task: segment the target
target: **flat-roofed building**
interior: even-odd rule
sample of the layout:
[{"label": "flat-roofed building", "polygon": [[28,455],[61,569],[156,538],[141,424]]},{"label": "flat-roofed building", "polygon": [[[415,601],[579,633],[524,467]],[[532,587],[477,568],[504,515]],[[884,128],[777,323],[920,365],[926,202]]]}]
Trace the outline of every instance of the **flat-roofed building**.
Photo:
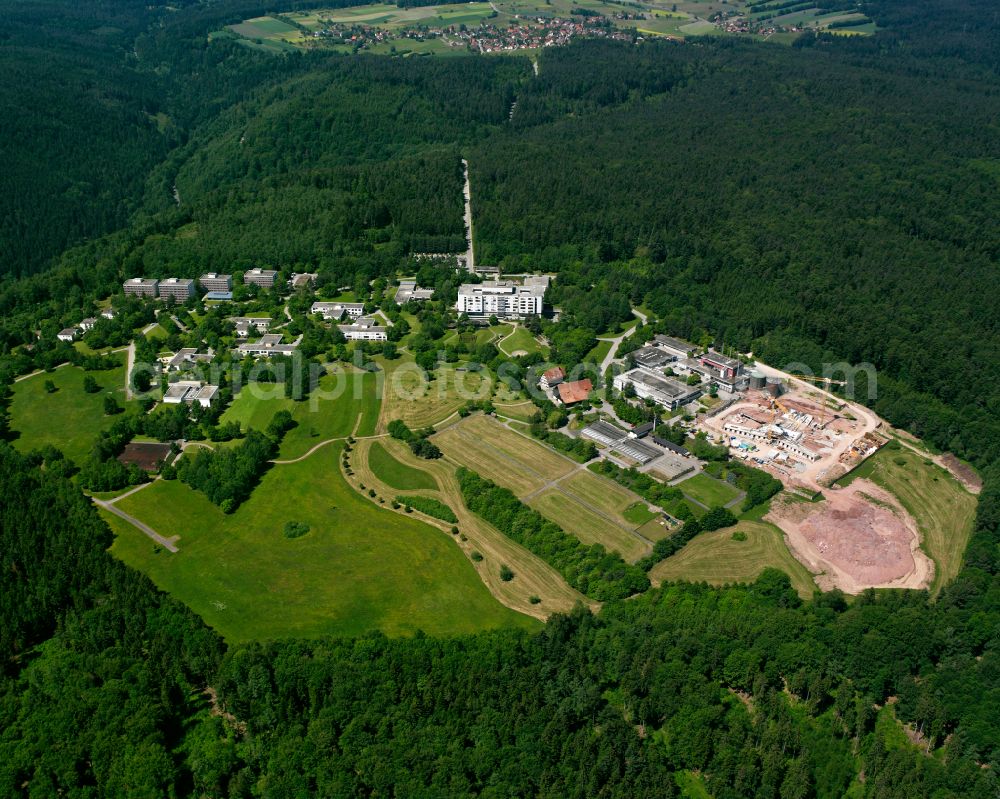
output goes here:
[{"label": "flat-roofed building", "polygon": [[149,298],[157,298],[159,282],[157,279],[136,277],[125,281],[123,284],[123,290],[126,295]]},{"label": "flat-roofed building", "polygon": [[203,407],[210,407],[218,393],[219,387],[214,385],[210,385],[197,381],[179,381],[169,385],[164,393],[162,401],[167,404],[178,404],[185,403],[189,405],[196,403]]},{"label": "flat-roofed building", "polygon": [[399,305],[404,305],[409,302],[417,302],[429,300],[433,295],[434,289],[425,289],[418,287],[415,280],[401,280],[395,295],[395,302]]},{"label": "flat-roofed building", "polygon": [[547,284],[538,282],[524,285],[520,285],[512,281],[487,281],[480,284],[463,284],[459,289],[456,310],[472,317],[494,316],[507,319],[543,314],[544,296]]},{"label": "flat-roofed building", "polygon": [[232,276],[228,274],[222,274],[211,272],[202,275],[199,279],[199,284],[204,291],[211,292],[230,292],[232,289]]},{"label": "flat-roofed building", "polygon": [[361,317],[351,324],[346,324],[338,325],[338,328],[347,340],[382,341],[386,341],[388,328],[377,323],[376,320],[370,317]]},{"label": "flat-roofed building", "polygon": [[219,291],[213,290],[211,291],[207,291],[203,297],[205,301],[227,302],[233,300],[233,291]]},{"label": "flat-roofed building", "polygon": [[297,348],[295,344],[282,344],[282,334],[265,334],[259,341],[243,343],[238,346],[235,351],[240,357],[250,356],[259,357],[268,357],[274,355],[280,355],[287,356],[293,354]]},{"label": "flat-roofed building", "polygon": [[346,316],[353,319],[357,319],[363,315],[364,309],[364,303],[329,302],[314,302],[310,309],[310,314],[321,314],[326,321],[339,320]]},{"label": "flat-roofed building", "polygon": [[249,270],[244,273],[243,279],[245,285],[256,285],[263,288],[269,288],[273,287],[278,273],[277,270],[270,270],[257,267]]},{"label": "flat-roofed building", "polygon": [[628,433],[603,420],[599,420],[580,430],[580,436],[601,444],[608,447],[612,446],[626,439]]},{"label": "flat-roofed building", "polygon": [[637,396],[643,399],[649,399],[666,408],[673,410],[698,398],[701,393],[701,388],[689,386],[649,369],[639,367],[614,377],[613,386],[620,391],[624,391],[627,386],[632,386]]},{"label": "flat-roofed building", "polygon": [[742,362],[737,359],[723,355],[713,350],[710,350],[699,358],[700,363],[718,372],[725,380],[732,380],[742,374],[744,366]]},{"label": "flat-roofed building", "polygon": [[690,357],[698,349],[694,344],[672,337],[664,335],[655,335],[652,343],[659,348],[679,359]]},{"label": "flat-roofed building", "polygon": [[646,346],[634,351],[630,355],[636,364],[649,368],[658,368],[663,367],[675,360],[675,356],[658,347]]},{"label": "flat-roofed building", "polygon": [[270,317],[232,317],[227,320],[234,324],[236,331],[236,335],[240,338],[245,338],[253,331],[263,333],[267,331],[272,321]]},{"label": "flat-roofed building", "polygon": [[195,285],[192,279],[177,278],[173,277],[160,281],[159,286],[159,296],[165,299],[169,299],[175,303],[182,303],[195,296]]}]

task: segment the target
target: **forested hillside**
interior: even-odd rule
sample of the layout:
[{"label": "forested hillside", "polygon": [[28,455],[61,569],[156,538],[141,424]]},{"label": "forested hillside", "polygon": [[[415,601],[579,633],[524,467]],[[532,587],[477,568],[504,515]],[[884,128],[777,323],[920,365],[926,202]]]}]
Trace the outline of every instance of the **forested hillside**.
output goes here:
[{"label": "forested hillside", "polygon": [[274,57],[206,38],[210,29],[269,10],[262,3],[1,2],[5,167],[0,204],[0,383],[62,357],[48,332],[80,318],[133,274],[189,276],[256,265],[315,269],[334,286],[395,274],[411,249],[461,249],[461,156],[470,160],[479,259],[554,271],[565,322],[552,341],[557,354],[589,350],[595,336],[642,302],[679,335],[715,338],[780,361],[870,361],[881,370],[876,408],[893,422],[973,462],[986,480],[963,570],[934,602],[923,592],[868,592],[850,603],[836,592],[803,603],[783,575],[768,571],[749,587],[669,585],[628,601],[553,619],[540,634],[502,632],[455,638],[282,641],[228,647],[192,613],[106,553],[111,534],[86,497],[37,457],[23,457],[0,441],[0,796],[425,796],[668,797],[703,790],[717,799],[997,797],[1000,760],[1000,307],[995,300],[1000,252],[1000,37],[994,3],[876,0],[864,9],[884,31],[866,41],[805,36],[792,48],[705,38],[696,44],[586,42],[542,52],[538,76],[519,58],[391,59],[312,55]]}]

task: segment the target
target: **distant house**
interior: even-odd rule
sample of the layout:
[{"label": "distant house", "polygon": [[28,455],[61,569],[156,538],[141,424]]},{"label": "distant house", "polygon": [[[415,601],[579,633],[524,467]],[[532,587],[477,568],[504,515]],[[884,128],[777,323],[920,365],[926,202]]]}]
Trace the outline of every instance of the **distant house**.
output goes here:
[{"label": "distant house", "polygon": [[415,280],[401,280],[395,295],[395,302],[399,305],[404,305],[409,302],[416,302],[428,300],[433,296],[434,289],[424,289],[417,286]]},{"label": "distant house", "polygon": [[206,353],[198,353],[196,348],[182,348],[175,354],[166,361],[166,368],[168,372],[181,370],[190,364],[200,362],[210,362],[215,355],[210,351]]},{"label": "distant house", "polygon": [[93,328],[97,324],[97,319],[94,317],[89,317],[84,319],[79,323],[79,327],[83,332],[87,332]]},{"label": "distant house", "polygon": [[307,287],[314,286],[319,275],[315,273],[293,273],[289,282],[290,288],[297,289]]},{"label": "distant house", "polygon": [[293,354],[297,348],[295,344],[282,344],[282,334],[266,334],[257,342],[239,344],[235,351],[238,356],[243,357],[247,356],[264,357],[275,355],[283,355],[287,356]]},{"label": "distant house", "polygon": [[203,407],[210,407],[219,390],[218,386],[210,385],[197,381],[180,381],[169,385],[163,396],[162,401],[167,404],[178,404],[185,403],[189,405],[197,403]]},{"label": "distant house", "polygon": [[557,366],[545,371],[540,378],[540,385],[544,388],[553,388],[563,382],[565,378],[565,371],[563,367]]},{"label": "distant house", "polygon": [[342,332],[346,339],[351,340],[383,341],[387,340],[387,327],[380,325],[372,317],[361,317],[351,324],[346,324],[338,325],[338,329]]},{"label": "distant house", "polygon": [[559,383],[557,387],[559,398],[564,405],[571,405],[586,400],[593,387],[591,380],[586,378],[582,380]]},{"label": "distant house", "polygon": [[100,316],[106,319],[114,319],[117,315],[115,310],[109,307],[101,311]]},{"label": "distant house", "polygon": [[359,318],[364,313],[364,303],[328,302],[314,302],[310,309],[310,314],[321,314],[326,321],[342,319],[345,315],[353,319]]},{"label": "distant house", "polygon": [[78,330],[75,326],[61,330],[57,335],[57,339],[66,342],[72,342],[77,338]]},{"label": "distant house", "polygon": [[245,338],[253,331],[262,333],[267,331],[272,321],[270,317],[232,317],[227,320],[233,323],[236,329],[236,333],[239,338]]}]

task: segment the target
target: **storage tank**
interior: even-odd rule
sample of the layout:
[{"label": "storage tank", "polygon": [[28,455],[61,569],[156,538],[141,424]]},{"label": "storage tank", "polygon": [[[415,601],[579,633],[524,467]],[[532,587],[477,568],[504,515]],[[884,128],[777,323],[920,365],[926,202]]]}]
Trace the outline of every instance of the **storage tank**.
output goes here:
[{"label": "storage tank", "polygon": [[764,389],[766,383],[766,379],[764,374],[758,370],[754,370],[750,373],[749,382],[749,388],[752,390],[760,390]]},{"label": "storage tank", "polygon": [[783,393],[783,386],[780,378],[772,377],[766,379],[765,390],[771,397],[780,397]]}]

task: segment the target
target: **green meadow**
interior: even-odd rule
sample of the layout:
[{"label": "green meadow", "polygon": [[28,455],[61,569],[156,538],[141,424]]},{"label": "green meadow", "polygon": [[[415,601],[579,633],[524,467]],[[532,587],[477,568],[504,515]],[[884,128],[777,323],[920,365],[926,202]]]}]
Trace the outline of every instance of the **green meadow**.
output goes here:
[{"label": "green meadow", "polygon": [[[13,444],[20,451],[28,451],[50,444],[62,450],[64,454],[78,464],[88,455],[99,432],[110,427],[116,417],[104,415],[104,398],[109,395],[114,397],[120,405],[125,406],[125,381],[124,354],[119,354],[121,365],[111,370],[87,372],[81,368],[69,365],[16,382],[13,386],[13,394],[9,409],[10,427],[15,437]],[[88,393],[82,388],[86,375],[92,376],[100,388],[98,392]],[[58,389],[52,393],[46,391],[45,385],[50,379]]]},{"label": "green meadow", "polygon": [[300,457],[315,445],[332,438],[345,438],[351,435],[362,436],[374,433],[379,413],[379,399],[377,395],[377,376],[373,373],[338,370],[320,378],[318,388],[304,401],[297,401],[284,397],[282,384],[264,384],[246,387],[237,395],[221,418],[222,423],[239,421],[244,430],[250,428],[264,430],[278,410],[288,410],[297,424],[285,434],[278,456],[283,459]]},{"label": "green meadow", "polygon": [[[338,442],[295,464],[272,466],[249,500],[227,517],[203,496],[179,481],[159,481],[117,503],[119,507],[165,535],[180,535],[177,553],[165,552],[125,521],[104,512],[117,537],[111,551],[123,561],[144,572],[160,587],[189,606],[230,641],[330,635],[355,636],[376,628],[390,635],[408,635],[420,630],[433,635],[454,635],[501,627],[537,628],[538,622],[505,607],[495,600],[450,535],[411,517],[385,510],[357,494],[344,480],[337,464],[343,448]],[[309,525],[308,534],[288,540],[282,531],[289,520]]]}]

